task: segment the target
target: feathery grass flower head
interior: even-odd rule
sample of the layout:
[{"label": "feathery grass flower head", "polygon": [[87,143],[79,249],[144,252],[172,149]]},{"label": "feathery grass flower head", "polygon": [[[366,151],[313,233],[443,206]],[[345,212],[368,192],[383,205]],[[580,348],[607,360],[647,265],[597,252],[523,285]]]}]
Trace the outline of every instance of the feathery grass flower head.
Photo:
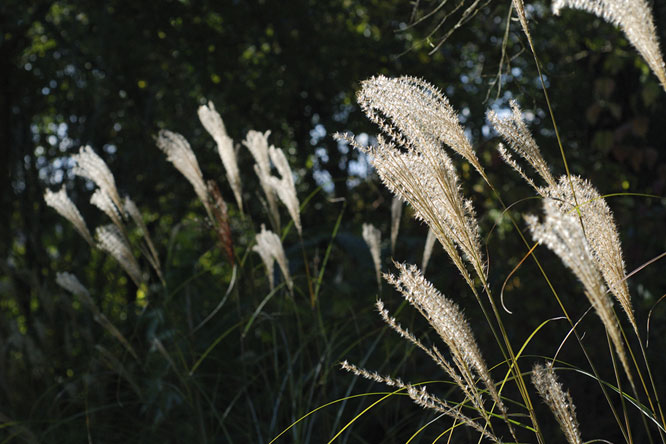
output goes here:
[{"label": "feathery grass flower head", "polygon": [[211,220],[213,219],[206,186],[197,160],[188,142],[182,135],[166,130],[160,130],[156,140],[158,148],[164,152],[167,156],[167,160],[172,163],[177,170],[191,183],[199,199],[204,206],[208,215]]},{"label": "feathery grass flower head", "polygon": [[118,209],[122,208],[122,203],[116,187],[114,176],[102,158],[96,154],[90,146],[82,146],[78,154],[71,157],[77,163],[73,170],[74,174],[87,179],[96,184],[111,200],[115,204]]},{"label": "feathery grass flower head", "polygon": [[472,428],[478,432],[483,436],[496,443],[501,443],[501,440],[490,431],[487,427],[483,427],[480,423],[461,412],[461,409],[436,396],[428,392],[425,386],[417,387],[411,384],[403,382],[400,378],[396,378],[379,374],[373,371],[369,371],[352,364],[347,361],[344,361],[340,364],[342,369],[356,375],[364,378],[368,380],[388,385],[388,386],[406,390],[409,397],[418,405],[423,408],[433,410],[444,414],[467,426]]},{"label": "feathery grass flower head", "polygon": [[381,128],[383,132],[396,143],[411,151],[422,153],[427,157],[440,155],[442,142],[459,154],[474,166],[485,179],[485,174],[459,121],[458,116],[446,97],[433,85],[421,79],[408,76],[390,78],[380,75],[362,82],[362,88],[357,94],[357,100],[367,117]]},{"label": "feathery grass flower head", "polygon": [[485,179],[485,174],[461,126],[457,115],[446,98],[437,88],[422,80],[410,77],[391,78],[377,76],[363,82],[362,88],[357,95],[358,102],[370,120],[377,123],[387,138],[378,135],[376,147],[362,147],[347,135],[337,135],[337,139],[343,139],[358,149],[372,155],[372,163],[384,184],[396,195],[413,206],[417,218],[425,221],[432,230],[470,287],[474,288],[475,284],[463,261],[469,262],[478,277],[484,282],[488,279],[481,248],[479,230],[471,201],[464,199],[461,192],[458,177],[452,162],[441,145],[447,145],[471,163]]},{"label": "feathery grass flower head", "polygon": [[371,224],[364,223],[362,227],[362,236],[370,250],[376,274],[378,284],[381,288],[381,231]]},{"label": "feathery grass flower head", "polygon": [[[604,279],[606,285],[621,305],[633,327],[637,331],[637,325],[632,307],[631,298],[626,279],[626,271],[619,234],[612,212],[606,202],[590,182],[578,176],[562,176],[556,186],[544,188],[542,193],[553,198],[555,204],[561,212],[569,212],[579,214],[583,224],[585,236],[589,244],[593,258]],[[576,200],[579,206],[575,207]]]},{"label": "feathery grass flower head", "polygon": [[272,162],[280,174],[280,178],[273,176],[269,177],[269,182],[276,193],[287,209],[299,234],[302,235],[302,229],[300,217],[300,206],[293,177],[291,168],[282,149],[271,146],[269,149],[269,155]]},{"label": "feathery grass flower head", "polygon": [[243,143],[250,151],[256,162],[254,168],[267,200],[270,211],[278,226],[280,219],[276,200],[275,191],[271,185],[270,180],[270,168],[268,137],[270,134],[270,130],[263,133],[253,130],[249,130]]},{"label": "feathery grass flower head", "polygon": [[481,249],[479,229],[471,202],[463,198],[457,174],[450,158],[442,149],[436,157],[412,151],[405,152],[379,135],[377,147],[363,149],[373,156],[372,163],[385,186],[394,194],[410,204],[414,209],[416,218],[425,221],[432,230],[470,287],[474,287],[474,282],[465,264],[465,260],[471,265],[479,277],[487,278]]},{"label": "feathery grass flower head", "polygon": [[126,272],[138,287],[143,283],[143,277],[139,265],[131,251],[130,247],[126,239],[115,225],[106,225],[96,228],[96,234],[99,248],[110,254]]},{"label": "feathery grass flower head", "polygon": [[124,230],[123,217],[118,207],[113,202],[107,193],[100,188],[97,188],[91,197],[90,203],[95,206],[107,215],[111,220],[119,229]]},{"label": "feathery grass flower head", "polygon": [[244,146],[246,146],[251,153],[255,161],[262,173],[267,175],[270,174],[270,167],[268,137],[272,131],[269,130],[263,133],[255,130],[250,130],[246,135],[246,139],[242,142]]},{"label": "feathery grass flower head", "polygon": [[571,444],[583,444],[576,415],[576,410],[569,392],[565,392],[562,386],[558,381],[551,363],[544,365],[536,364],[532,371],[532,382],[543,400],[548,406],[556,418],[567,440]]},{"label": "feathery grass flower head", "polygon": [[238,206],[241,212],[243,212],[241,180],[235,152],[233,145],[233,140],[228,136],[222,119],[219,113],[216,111],[213,103],[209,101],[207,106],[203,105],[198,108],[198,115],[202,124],[207,131],[215,139],[218,149],[218,153],[220,157],[227,174],[228,179],[236,200]]},{"label": "feathery grass flower head", "polygon": [[[500,118],[494,111],[489,110],[487,114],[488,119],[494,128],[505,140],[511,149],[531,165],[531,166],[543,179],[550,186],[555,186],[556,182],[552,175],[548,166],[542,155],[538,146],[533,138],[522,117],[521,111],[517,103],[512,99],[510,105],[512,112],[508,117]],[[525,179],[533,188],[538,189],[532,180],[524,173],[522,169],[514,160],[501,143],[498,149],[501,157]]]},{"label": "feathery grass flower head", "polygon": [[[486,363],[482,356],[470,327],[462,312],[458,306],[439,292],[422,274],[415,265],[408,266],[395,263],[400,275],[384,274],[385,279],[398,290],[409,303],[418,309],[448,347],[454,363],[467,386],[473,387],[476,377],[480,378],[493,399],[504,413],[506,409],[500,398],[490,374]],[[481,396],[476,393],[472,396]]]},{"label": "feathery grass flower head", "polygon": [[282,244],[278,235],[272,231],[268,230],[262,224],[261,232],[256,235],[256,245],[251,249],[259,254],[266,267],[271,289],[274,288],[273,269],[275,261],[277,261],[291,293],[293,290],[293,282],[290,275],[288,262]]},{"label": "feathery grass flower head", "polygon": [[46,189],[44,196],[44,200],[47,205],[51,207],[74,226],[75,230],[86,240],[91,247],[95,247],[91,234],[86,225],[85,221],[76,206],[71,200],[67,194],[65,186],[62,186],[60,190],[54,193],[50,189]]},{"label": "feathery grass flower head", "polygon": [[628,377],[633,384],[633,379],[621,334],[612,306],[612,302],[608,294],[593,254],[578,217],[575,211],[562,211],[560,205],[555,199],[545,198],[543,204],[545,217],[543,222],[539,222],[536,216],[531,215],[526,217],[527,224],[534,240],[545,245],[557,255],[562,261],[576,276],[585,288],[585,294],[601,320],[613,344]]},{"label": "feathery grass flower head", "polygon": [[569,8],[583,10],[593,14],[620,28],[631,44],[635,47],[659,80],[662,86],[666,91],[666,68],[660,48],[652,13],[646,0],[554,0],[552,4],[553,13],[558,16],[563,8]]}]

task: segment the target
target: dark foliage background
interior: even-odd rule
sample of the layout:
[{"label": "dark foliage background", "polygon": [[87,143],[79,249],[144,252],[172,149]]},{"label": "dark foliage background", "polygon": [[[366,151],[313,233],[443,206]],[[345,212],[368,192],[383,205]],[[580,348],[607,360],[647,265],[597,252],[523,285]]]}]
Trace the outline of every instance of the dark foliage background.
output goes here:
[{"label": "dark foliage background", "polygon": [[[533,194],[496,156],[496,138],[484,122],[487,107],[502,108],[514,97],[530,115],[534,134],[557,175],[565,173],[531,56],[517,23],[508,20],[510,1],[488,2],[432,53],[432,49],[461,16],[455,12],[436,30],[449,5],[410,26],[437,7],[437,2],[421,2],[415,13],[409,2],[389,0],[199,1],[5,0],[0,5],[0,348],[0,434],[5,442],[146,442],[267,442],[307,412],[344,396],[386,390],[339,371],[337,363],[345,359],[416,382],[443,379],[433,364],[383,327],[372,306],[378,293],[370,256],[360,235],[362,222],[375,223],[388,239],[391,196],[365,167],[366,160],[331,139],[335,131],[376,134],[354,103],[360,81],[375,74],[420,76],[442,88],[459,111],[482,161],[508,204]],[[553,18],[547,1],[530,2],[531,27],[572,172],[590,179],[602,193],[629,192],[666,196],[666,96],[644,63],[615,28],[585,13],[571,12]],[[297,177],[301,202],[321,185],[302,212],[306,255],[315,274],[324,267],[317,308],[311,309],[305,289],[291,299],[283,292],[270,297],[260,258],[248,251],[256,231],[266,219],[248,151],[241,147],[238,156],[245,187],[246,217],[230,208],[236,255],[245,258],[225,307],[204,328],[193,330],[220,302],[234,277],[189,186],[156,148],[153,137],[161,127],[180,132],[190,140],[206,176],[217,180],[227,201],[234,201],[211,139],[197,121],[196,108],[212,99],[237,144],[249,129],[271,130],[271,142],[284,148]],[[129,194],[142,210],[165,263],[167,285],[137,289],[114,262],[88,246],[43,200],[44,189],[65,185],[91,228],[104,223],[104,216],[88,204],[91,186],[73,175],[71,156],[89,143],[109,164],[121,192]],[[629,272],[666,250],[666,198],[625,196],[608,200],[620,227]],[[496,293],[526,251],[501,212],[493,195],[466,165],[460,164],[465,190],[475,202],[487,240],[492,280]],[[508,283],[504,299],[514,314],[506,317],[514,343],[519,344],[545,319],[560,314],[534,264],[527,262]],[[404,442],[434,416],[395,396],[377,406],[338,438],[347,442]],[[378,396],[351,399],[320,410],[279,439],[283,442],[325,442]],[[584,438],[620,439],[596,386],[577,375],[562,376],[578,405]],[[54,284],[57,271],[73,271],[89,289],[99,306],[140,352],[136,361],[70,296]],[[666,291],[662,262],[654,263],[629,280],[638,319],[644,327],[650,310]],[[444,293],[460,302],[475,328],[481,316],[444,255],[437,249],[426,274]],[[384,242],[384,270],[391,269],[391,259],[420,263],[426,231],[406,209],[395,253]],[[544,248],[538,250],[572,314],[579,316],[589,307],[578,284]],[[664,392],[664,309],[658,305],[652,316],[649,347],[659,388]],[[568,329],[555,322],[535,337],[526,354],[552,356]],[[302,252],[293,229],[284,241],[298,287],[307,288]],[[427,336],[429,331],[415,312],[400,309],[400,321]],[[666,4],[655,2],[653,7],[661,41],[666,43]],[[484,329],[474,328],[489,363],[500,361]],[[564,347],[561,358],[585,366],[573,341]],[[588,342],[603,334],[592,315],[583,324]],[[597,357],[607,379],[613,380],[608,353],[600,346]],[[429,442],[446,428],[441,420],[425,430],[421,442]],[[512,208],[517,214],[538,210],[539,201],[523,201]],[[380,292],[394,311],[401,307],[399,297],[384,287]],[[460,443],[475,438],[459,432]]]}]

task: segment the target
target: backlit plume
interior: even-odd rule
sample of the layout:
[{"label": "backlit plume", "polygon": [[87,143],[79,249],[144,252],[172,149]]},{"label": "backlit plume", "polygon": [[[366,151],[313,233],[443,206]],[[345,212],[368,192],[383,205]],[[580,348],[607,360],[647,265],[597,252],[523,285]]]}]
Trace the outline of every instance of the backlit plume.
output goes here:
[{"label": "backlit plume", "polygon": [[584,10],[595,15],[620,28],[631,43],[638,51],[658,78],[662,86],[666,91],[666,67],[660,49],[653,18],[650,8],[646,0],[554,0],[552,4],[553,13],[558,16],[562,8],[568,8]]},{"label": "backlit plume", "polygon": [[241,212],[243,211],[241,181],[236,156],[233,145],[233,140],[228,136],[222,119],[220,115],[216,110],[212,102],[208,102],[208,105],[201,105],[198,110],[198,115],[203,126],[216,142],[219,155],[227,174],[228,179],[236,200],[238,206]]},{"label": "backlit plume", "polygon": [[[557,186],[543,189],[542,193],[553,198],[553,205],[557,206],[562,213],[568,212],[577,216],[579,212],[583,225],[586,239],[589,244],[593,259],[602,275],[606,285],[621,305],[634,329],[637,330],[637,324],[635,319],[628,287],[622,249],[618,231],[611,210],[606,202],[589,182],[577,176],[571,176],[571,180],[562,175]],[[574,191],[579,207],[575,209]]]},{"label": "backlit plume", "polygon": [[292,174],[292,170],[282,149],[271,146],[269,149],[269,155],[272,162],[280,174],[280,179],[272,175],[269,179],[270,183],[280,199],[286,207],[300,236],[302,234],[302,229],[300,217],[300,206],[296,191],[295,185]]},{"label": "backlit plume", "polygon": [[172,163],[177,170],[191,183],[199,199],[204,206],[210,219],[213,220],[212,212],[210,206],[207,190],[198,162],[188,142],[182,135],[166,130],[161,130],[156,140],[158,148],[164,152],[167,156],[167,160]]},{"label": "backlit plume", "polygon": [[85,178],[96,184],[111,200],[118,209],[122,208],[122,202],[116,187],[114,176],[103,159],[96,154],[90,146],[82,146],[78,154],[71,157],[77,163],[73,170],[74,174]]},{"label": "backlit plume", "polygon": [[[500,398],[477,344],[470,327],[458,306],[443,295],[429,282],[423,276],[416,266],[406,266],[402,264],[396,264],[400,275],[385,275],[386,280],[398,290],[408,302],[414,306],[428,321],[449,348],[453,362],[464,382],[469,387],[473,387],[477,377],[482,381],[494,401],[502,411],[506,413],[506,409]],[[478,393],[472,397],[479,397]]]},{"label": "backlit plume", "polygon": [[544,221],[540,223],[535,216],[527,216],[526,220],[531,233],[534,240],[546,246],[560,257],[562,261],[576,276],[584,286],[585,294],[604,326],[615,347],[617,353],[628,377],[633,382],[628,360],[621,334],[612,306],[612,302],[609,296],[589,243],[581,226],[580,219],[575,211],[563,212],[555,199],[547,198],[543,202],[545,216]]},{"label": "backlit plume", "polygon": [[466,159],[485,177],[482,169],[458,119],[457,115],[444,96],[433,86],[419,79],[404,77],[393,79],[380,76],[364,81],[357,97],[361,107],[370,119],[379,125],[384,134],[377,137],[377,145],[373,147],[360,146],[350,135],[337,135],[338,139],[345,140],[356,148],[371,155],[373,165],[382,181],[392,193],[413,207],[417,218],[425,221],[432,230],[470,287],[474,288],[474,281],[465,263],[469,264],[480,279],[485,282],[487,278],[481,247],[479,229],[471,202],[462,196],[458,176],[452,161],[443,148],[443,144],[447,145]]},{"label": "backlit plume", "polygon": [[396,144],[430,157],[439,155],[442,143],[459,154],[472,164],[485,179],[485,174],[459,121],[458,115],[444,95],[433,85],[421,79],[407,76],[396,78],[389,78],[380,75],[362,82],[362,88],[357,94],[357,100],[368,118],[379,126]]},{"label": "backlit plume", "polygon": [[271,178],[270,168],[268,138],[270,130],[263,133],[253,130],[249,130],[243,143],[250,151],[256,162],[254,168],[267,200],[270,213],[277,223],[278,227],[280,220],[275,191],[271,185],[270,176]]},{"label": "backlit plume", "polygon": [[111,220],[120,230],[124,230],[123,217],[120,212],[107,193],[105,193],[100,187],[91,195],[90,203],[95,206],[107,215]]},{"label": "backlit plume", "polygon": [[104,225],[96,229],[96,235],[98,243],[98,247],[111,255],[127,273],[139,288],[143,280],[142,274],[139,265],[131,251],[129,244],[118,228],[114,225]]},{"label": "backlit plume", "polygon": [[64,185],[59,191],[55,193],[48,189],[45,191],[44,198],[46,204],[56,210],[59,214],[70,222],[76,230],[88,243],[91,247],[95,247],[91,234],[86,225],[85,221],[76,206],[67,195],[66,188]]},{"label": "backlit plume", "polygon": [[571,444],[582,444],[583,441],[581,437],[574,404],[569,393],[564,391],[562,385],[558,381],[551,364],[549,363],[544,366],[539,364],[535,365],[532,371],[532,381],[538,392],[541,397],[551,410],[558,422],[567,440]]},{"label": "backlit plume", "polygon": [[[471,202],[462,196],[458,176],[451,160],[442,148],[436,156],[430,156],[412,150],[405,152],[379,135],[377,146],[370,148],[355,146],[372,155],[371,161],[383,183],[391,192],[410,204],[415,211],[415,216],[427,223],[470,287],[474,287],[474,282],[464,262],[470,264],[478,276],[486,279],[486,272],[481,251],[480,234]],[[353,142],[348,136],[346,140]]]},{"label": "backlit plume", "polygon": [[[501,118],[493,111],[488,111],[487,117],[494,128],[506,141],[512,150],[530,164],[530,165],[542,178],[549,186],[555,186],[556,182],[552,175],[548,166],[541,153],[539,148],[523,120],[520,108],[516,102],[512,100],[510,104],[513,113],[507,117]],[[516,170],[533,188],[538,189],[529,176],[524,173],[522,169],[511,156],[511,155],[501,144],[498,148],[500,154],[507,164]]]},{"label": "backlit plume", "polygon": [[288,262],[279,236],[272,231],[268,230],[262,224],[261,232],[256,235],[256,245],[251,249],[259,254],[266,267],[268,277],[271,289],[274,288],[273,268],[275,261],[277,261],[290,291],[293,291],[293,282],[290,275]]}]

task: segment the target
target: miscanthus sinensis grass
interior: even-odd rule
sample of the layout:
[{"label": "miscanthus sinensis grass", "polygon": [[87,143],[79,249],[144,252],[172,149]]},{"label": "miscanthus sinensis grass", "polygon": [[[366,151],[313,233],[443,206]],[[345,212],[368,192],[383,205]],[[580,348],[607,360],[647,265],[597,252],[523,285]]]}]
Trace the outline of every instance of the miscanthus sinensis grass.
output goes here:
[{"label": "miscanthus sinensis grass", "polygon": [[[391,192],[412,206],[416,217],[426,222],[478,299],[476,287],[479,281],[487,294],[508,353],[505,357],[511,368],[538,442],[544,442],[521,372],[516,371],[518,364],[490,292],[487,269],[480,246],[480,230],[470,200],[463,196],[455,166],[443,147],[451,148],[471,164],[493,189],[452,107],[439,90],[423,80],[406,77],[394,79],[378,76],[363,82],[357,97],[362,110],[382,131],[375,146],[362,146],[349,134],[337,136],[371,156],[371,161],[379,177]],[[487,115],[492,125],[505,140],[508,148],[500,144],[500,156],[528,183],[543,200],[544,217],[528,216],[526,221],[534,240],[552,249],[582,283],[585,296],[599,317],[635,394],[635,371],[641,372],[628,352],[628,345],[613,307],[612,294],[622,307],[639,340],[638,329],[631,302],[619,234],[611,210],[599,192],[585,178],[569,175],[556,179],[522,117],[518,103],[510,102],[511,114],[501,117],[490,110]],[[489,394],[515,437],[503,400],[499,396],[467,324],[446,299],[414,268],[398,265],[399,277],[390,275],[386,278],[423,314],[447,345],[453,364],[449,364],[436,348],[426,347],[389,315],[380,301],[379,308],[382,318],[405,338],[427,353],[454,381],[493,431],[490,417],[486,416],[481,391],[474,381],[479,380],[484,384],[483,393]],[[572,402],[563,395],[552,370],[536,367],[533,373],[538,393],[549,403],[569,442],[581,442]],[[653,416],[658,416],[651,394],[643,383]],[[375,374],[345,365],[351,371],[373,379]],[[426,394],[430,406],[438,405],[434,396]],[[526,162],[533,172],[524,170],[520,162]],[[429,245],[424,255],[424,269],[430,249]],[[626,437],[629,426],[619,425]],[[577,327],[564,311],[573,329]],[[486,314],[490,328],[494,324]]]}]

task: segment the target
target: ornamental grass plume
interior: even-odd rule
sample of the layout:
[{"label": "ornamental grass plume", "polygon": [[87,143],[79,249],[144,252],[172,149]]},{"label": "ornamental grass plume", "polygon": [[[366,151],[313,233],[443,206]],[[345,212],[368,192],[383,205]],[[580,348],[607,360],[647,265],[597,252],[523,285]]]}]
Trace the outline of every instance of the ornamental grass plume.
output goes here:
[{"label": "ornamental grass plume", "polygon": [[543,202],[545,217],[543,222],[539,222],[536,216],[531,215],[526,217],[527,224],[534,240],[545,245],[556,254],[568,268],[572,270],[584,287],[587,298],[602,322],[614,346],[615,350],[630,381],[633,386],[633,377],[629,366],[629,362],[620,330],[607,290],[597,264],[593,256],[593,252],[581,226],[580,220],[575,212],[563,212],[557,201],[551,198],[546,198]]},{"label": "ornamental grass plume", "polygon": [[421,386],[417,387],[408,383],[404,383],[401,379],[388,376],[381,375],[356,366],[344,360],[340,365],[342,369],[351,373],[369,380],[388,385],[388,386],[406,390],[407,394],[415,403],[423,408],[433,410],[448,416],[459,422],[472,428],[478,432],[484,437],[498,444],[502,442],[492,431],[485,427],[474,419],[462,413],[460,407],[447,402],[447,401],[433,395],[428,392],[426,386]]},{"label": "ornamental grass plume", "polygon": [[402,214],[403,204],[401,200],[396,196],[394,196],[392,201],[391,210],[391,251],[393,255],[395,252],[395,247],[399,231]]},{"label": "ornamental grass plume", "polygon": [[372,163],[385,186],[394,194],[414,208],[416,217],[428,224],[470,287],[474,289],[475,285],[465,263],[469,264],[482,282],[487,282],[487,274],[481,248],[479,229],[472,203],[462,196],[458,176],[452,161],[441,145],[447,145],[466,159],[485,177],[483,170],[459,122],[457,115],[444,96],[433,86],[424,81],[410,77],[390,79],[380,75],[363,82],[361,91],[357,94],[358,101],[369,119],[378,124],[389,140],[380,135],[375,147],[363,147],[356,143],[350,135],[337,135],[338,139],[343,139],[358,149],[372,156]]},{"label": "ornamental grass plume", "polygon": [[532,382],[540,396],[548,406],[556,418],[567,440],[571,444],[583,444],[577,419],[575,406],[569,393],[564,391],[562,385],[558,381],[550,362],[544,366],[536,363],[532,371]]},{"label": "ornamental grass plume", "polygon": [[256,173],[267,200],[270,213],[276,222],[276,226],[280,227],[280,218],[276,198],[275,191],[271,185],[269,177],[271,177],[270,168],[268,138],[270,130],[263,133],[253,130],[249,130],[242,144],[248,148],[255,160],[255,164],[254,169]]},{"label": "ornamental grass plume", "polygon": [[658,79],[662,86],[666,91],[666,66],[661,53],[651,10],[646,0],[554,0],[552,4],[553,13],[558,16],[563,8],[579,9],[591,13],[620,28],[630,42],[639,52]]},{"label": "ornamental grass plume", "polygon": [[78,154],[71,157],[77,163],[73,170],[74,174],[85,178],[96,184],[110,199],[118,209],[122,209],[122,203],[116,187],[114,176],[102,158],[98,156],[90,146],[82,146]]},{"label": "ornamental grass plume", "polygon": [[414,77],[406,76],[391,78],[379,75],[362,82],[362,88],[357,94],[357,101],[368,118],[379,126],[386,135],[396,144],[409,150],[418,152],[428,157],[437,157],[441,151],[442,142],[467,160],[485,178],[485,173],[459,121],[458,115],[441,91],[428,82]]},{"label": "ornamental grass plume", "polygon": [[241,212],[243,211],[242,196],[241,180],[235,152],[233,145],[233,140],[228,136],[222,119],[220,115],[215,109],[213,102],[209,101],[207,106],[203,105],[198,108],[198,115],[202,124],[207,131],[214,139],[217,145],[219,155],[227,174],[228,179],[236,200],[238,206]]},{"label": "ornamental grass plume", "polygon": [[293,292],[293,282],[290,275],[288,262],[282,244],[278,235],[271,231],[266,229],[264,225],[261,225],[261,232],[256,235],[256,245],[251,249],[259,254],[266,268],[271,290],[274,288],[273,270],[275,261],[277,261],[288,287],[290,293]]},{"label": "ornamental grass plume", "polygon": [[631,298],[626,280],[626,272],[618,230],[612,213],[608,205],[598,192],[589,182],[578,176],[561,176],[557,182],[553,176],[537,145],[522,119],[520,110],[516,102],[511,102],[512,113],[509,117],[501,118],[493,111],[487,112],[488,119],[496,130],[505,140],[513,151],[529,163],[534,170],[538,173],[547,185],[539,188],[529,175],[525,173],[501,143],[498,147],[500,154],[507,164],[519,173],[528,184],[532,186],[542,198],[552,198],[552,205],[557,206],[562,213],[577,213],[582,224],[585,237],[598,268],[602,275],[606,285],[621,305],[635,331],[639,332],[631,304]]},{"label": "ornamental grass plume", "polygon": [[110,254],[126,272],[139,288],[144,280],[139,265],[131,251],[130,247],[126,239],[115,225],[110,224],[101,226],[96,229],[96,235],[99,248]]},{"label": "ornamental grass plume", "polygon": [[[552,187],[556,186],[556,182],[550,171],[548,164],[543,157],[539,148],[523,120],[521,111],[517,103],[512,99],[510,105],[512,112],[508,117],[500,118],[494,111],[489,110],[487,114],[487,118],[494,128],[506,141],[512,150],[530,164],[531,167],[540,175],[547,185]],[[500,144],[498,150],[503,160],[518,172],[528,184],[530,184],[535,190],[540,191],[533,181],[522,169],[512,157],[510,153]]]},{"label": "ornamental grass plume", "polygon": [[362,236],[370,250],[376,274],[378,286],[381,288],[381,231],[371,224],[364,223],[362,227]]},{"label": "ornamental grass plume", "polygon": [[[478,421],[462,414],[458,405],[454,405],[431,394],[423,387],[417,388],[400,380],[380,375],[357,367],[345,361],[342,365],[344,369],[367,379],[406,389],[410,397],[420,406],[443,413],[475,429],[494,442],[502,442],[495,434],[488,409],[484,405],[484,393],[489,393],[492,400],[501,411],[504,419],[513,435],[514,431],[508,419],[506,408],[501,399],[467,322],[459,308],[435,289],[422,275],[416,267],[396,264],[400,276],[385,274],[384,278],[398,290],[408,302],[418,309],[436,331],[449,349],[452,363],[434,346],[426,346],[410,332],[401,326],[396,319],[391,316],[381,300],[377,301],[376,306],[384,321],[401,336],[426,353],[452,380],[464,395],[483,422]],[[484,388],[478,386],[477,380],[481,380]]]},{"label": "ornamental grass plume", "polygon": [[276,193],[287,209],[300,236],[302,236],[302,229],[300,217],[300,206],[296,191],[295,185],[292,174],[292,170],[282,149],[271,146],[269,149],[269,155],[272,162],[277,169],[280,175],[279,179],[274,176],[269,177],[269,182]]},{"label": "ornamental grass plume", "polygon": [[199,199],[204,206],[210,219],[213,220],[213,217],[206,186],[197,160],[188,142],[182,135],[166,130],[161,130],[158,134],[156,141],[158,148],[164,152],[167,156],[167,160],[172,163],[177,170],[191,183]]},{"label": "ornamental grass plume", "polygon": [[[583,224],[584,234],[591,250],[592,256],[609,290],[615,297],[625,312],[634,330],[638,333],[638,327],[634,314],[626,278],[626,272],[622,249],[618,231],[613,215],[607,203],[600,195],[590,182],[578,176],[562,176],[556,186],[543,189],[542,193],[553,199],[553,204],[563,213],[569,213],[578,214]],[[574,192],[579,205],[575,206]]]},{"label": "ornamental grass plume", "polygon": [[44,198],[45,203],[52,208],[71,223],[75,229],[88,243],[93,248],[95,245],[90,232],[87,227],[84,219],[76,206],[67,195],[66,187],[63,185],[59,191],[55,193],[48,189],[45,191]]},{"label": "ornamental grass plume", "polygon": [[[507,410],[497,391],[485,361],[482,356],[469,325],[458,306],[439,292],[430,282],[426,280],[415,265],[395,264],[399,271],[399,276],[390,274],[384,275],[385,279],[399,291],[408,302],[416,308],[427,320],[447,346],[454,364],[467,387],[475,387],[477,377],[481,380],[492,399],[504,414]],[[484,411],[480,391],[473,388],[472,396],[480,398],[476,401],[482,415]]]},{"label": "ornamental grass plume", "polygon": [[475,288],[474,281],[464,262],[469,263],[478,276],[485,281],[486,275],[481,249],[479,229],[471,202],[463,198],[460,188],[458,176],[451,160],[444,150],[440,149],[437,156],[424,154],[411,150],[405,152],[379,135],[376,147],[363,147],[355,143],[350,135],[340,136],[358,149],[371,155],[371,162],[383,183],[391,192],[410,204],[414,208],[416,218],[425,221],[431,229],[469,286]]},{"label": "ornamental grass plume", "polygon": [[125,231],[125,226],[123,221],[123,217],[118,207],[116,206],[107,193],[100,188],[97,188],[90,198],[90,203],[95,206],[107,215],[111,220],[120,230],[123,234]]}]

